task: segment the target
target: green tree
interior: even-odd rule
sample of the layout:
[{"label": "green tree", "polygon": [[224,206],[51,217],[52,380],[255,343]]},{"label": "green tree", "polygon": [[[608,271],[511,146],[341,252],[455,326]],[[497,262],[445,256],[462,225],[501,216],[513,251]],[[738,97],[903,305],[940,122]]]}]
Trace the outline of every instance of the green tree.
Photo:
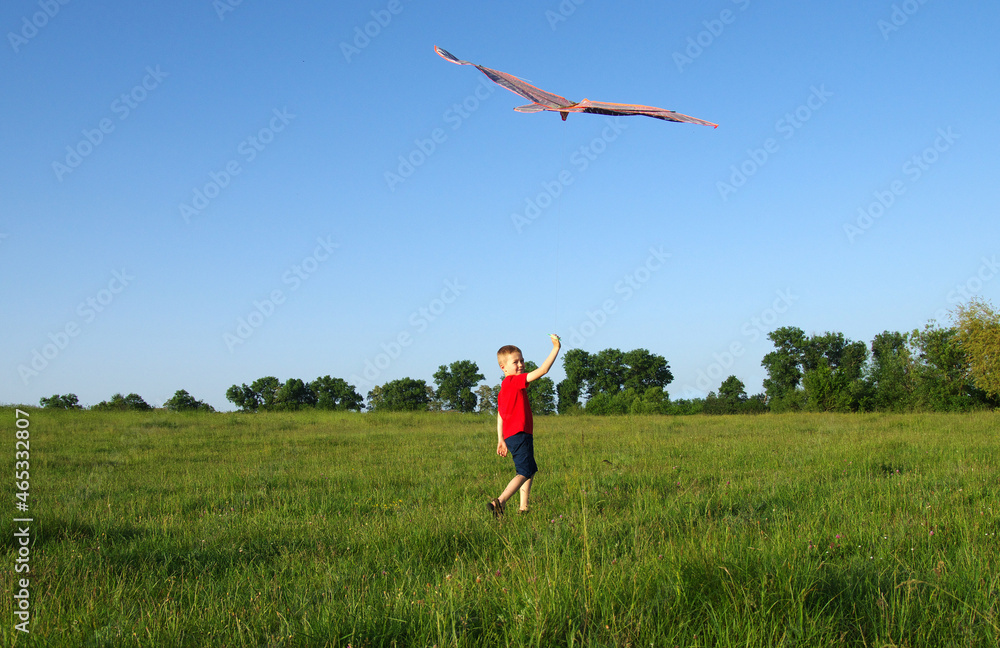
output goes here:
[{"label": "green tree", "polygon": [[863,379],[863,371],[867,355],[867,348],[864,343],[845,341],[842,335],[838,333],[831,341],[830,334],[821,337],[817,346],[820,350],[824,344],[830,344],[826,351],[817,355],[817,365],[805,372],[803,378],[804,408],[811,411],[831,411],[846,412],[859,410],[867,390],[867,384]]},{"label": "green tree", "polygon": [[625,414],[632,413],[633,409],[638,407],[641,402],[641,396],[634,388],[628,387],[615,394],[612,398],[611,405],[611,411],[616,414]]},{"label": "green tree", "polygon": [[990,302],[979,299],[974,299],[967,304],[958,306],[954,312],[957,331],[957,339],[968,360],[968,372],[976,387],[995,399],[1000,397],[1000,312],[994,309]]},{"label": "green tree", "polygon": [[725,411],[724,404],[719,398],[715,391],[710,391],[704,400],[704,404],[703,413],[709,415],[719,415],[729,413]]},{"label": "green tree", "polygon": [[626,388],[616,393],[599,392],[589,399],[586,403],[584,410],[585,414],[604,415],[619,415],[645,413],[649,413],[650,406],[649,402],[644,402],[643,395],[638,394],[634,388]]},{"label": "green tree", "polygon": [[589,357],[590,365],[588,373],[588,385],[587,394],[589,398],[597,393],[604,392],[613,395],[627,389],[632,389],[636,394],[640,394],[650,387],[665,387],[673,378],[666,360],[661,356],[653,354],[645,349],[636,349],[624,353],[617,349],[605,349]]},{"label": "green tree", "polygon": [[529,384],[527,391],[532,410],[534,415],[550,415],[556,413],[557,409],[556,389],[554,381],[548,377],[543,377]]},{"label": "green tree", "polygon": [[803,380],[803,390],[805,397],[804,409],[811,411],[838,411],[840,407],[841,385],[839,384],[838,377],[825,358],[820,358],[818,366],[805,373]]},{"label": "green tree", "polygon": [[731,375],[720,385],[719,392],[719,398],[732,405],[731,410],[735,412],[742,408],[741,407],[748,399],[744,383],[738,379],[735,375]]},{"label": "green tree", "polygon": [[884,331],[873,338],[871,350],[871,362],[868,369],[868,379],[871,389],[866,409],[872,409],[880,411],[905,411],[911,408],[913,404],[914,378],[914,364],[910,352],[908,335],[897,332]]},{"label": "green tree", "polygon": [[646,390],[650,388],[664,389],[674,378],[666,359],[645,349],[641,348],[625,352],[624,361],[628,368],[623,387],[633,389],[640,394],[645,394]]},{"label": "green tree", "polygon": [[445,405],[443,401],[438,396],[432,386],[426,384],[427,406],[427,411],[438,412],[444,411]]},{"label": "green tree", "polygon": [[705,401],[707,399],[695,398],[693,399],[679,399],[670,401],[665,404],[664,413],[672,415],[692,415],[704,413]]},{"label": "green tree", "polygon": [[[580,407],[581,397],[588,399],[584,411],[591,413],[626,413],[633,410],[648,410],[654,407],[648,403],[643,404],[647,390],[651,388],[662,390],[674,379],[666,359],[645,349],[639,349],[623,352],[618,349],[606,349],[594,354],[578,349],[572,349],[562,356],[566,378],[557,385],[559,413],[566,413]],[[602,398],[592,405],[588,402],[600,394],[606,394],[610,399]],[[640,401],[640,405],[633,405],[636,400]],[[615,399],[621,393],[630,392]]]},{"label": "green tree", "polygon": [[768,376],[763,382],[768,401],[776,411],[801,409],[802,399],[798,391],[803,375],[803,366],[805,362],[806,337],[803,331],[796,327],[781,327],[768,334],[768,338],[773,342],[775,350],[763,356],[761,364],[767,370]]},{"label": "green tree", "polygon": [[869,357],[867,345],[863,342],[846,340],[838,332],[837,339],[838,349],[834,364],[827,355],[826,361],[831,363],[835,392],[835,396],[827,411],[854,412],[859,411],[868,394],[868,385],[864,377],[864,370]]},{"label": "green tree", "polygon": [[241,386],[233,385],[226,391],[226,399],[235,404],[241,411],[248,412],[256,412],[259,408],[261,404],[259,396],[253,389],[244,383]]},{"label": "green tree", "polygon": [[[546,376],[532,382],[528,384],[526,391],[533,415],[549,415],[555,413],[556,409],[555,384],[553,380]],[[525,362],[525,372],[528,373],[538,368],[537,364],[533,361]]]},{"label": "green tree", "polygon": [[356,392],[355,388],[344,380],[327,375],[318,378],[309,385],[316,398],[315,405],[317,409],[349,411],[361,411],[364,402],[362,396]]},{"label": "green tree", "polygon": [[743,382],[734,375],[730,375],[720,386],[718,393],[712,392],[706,397],[703,411],[707,414],[733,414],[741,412],[748,399]]},{"label": "green tree", "polygon": [[860,341],[850,341],[848,340],[840,353],[837,364],[837,368],[841,374],[845,383],[851,383],[857,381],[863,380],[864,370],[869,357],[868,349],[865,343]]},{"label": "green tree", "polygon": [[931,322],[922,330],[914,330],[910,335],[910,352],[913,357],[914,391],[914,407],[924,411],[967,411],[979,408],[996,406],[998,399],[990,396],[976,385],[970,370],[970,364],[966,350],[959,341],[959,329],[952,327],[942,328]]},{"label": "green tree", "polygon": [[317,400],[316,394],[312,391],[311,387],[302,380],[297,378],[290,378],[280,385],[274,395],[272,409],[279,411],[295,411],[315,407]]},{"label": "green tree", "polygon": [[60,395],[56,394],[48,398],[44,397],[40,399],[40,404],[42,408],[49,409],[63,409],[70,410],[83,408],[79,404],[77,394],[69,393],[71,394]]},{"label": "green tree", "polygon": [[563,414],[581,407],[581,397],[585,396],[588,382],[592,379],[593,371],[590,354],[582,349],[569,349],[563,356],[563,367],[567,377],[557,385],[558,399],[558,413]]},{"label": "green tree", "polygon": [[469,360],[454,361],[450,366],[441,365],[433,377],[437,386],[436,393],[448,409],[469,413],[474,412],[476,408],[477,398],[473,390],[480,381],[486,378],[480,373],[476,363]]},{"label": "green tree", "polygon": [[93,406],[91,409],[99,411],[143,411],[152,409],[137,393],[131,393],[126,396],[116,392],[109,401],[103,401]]},{"label": "green tree", "polygon": [[127,409],[140,411],[153,409],[142,397],[135,393],[130,393],[125,397],[124,401]]},{"label": "green tree", "polygon": [[367,409],[373,411],[379,408],[384,402],[384,395],[382,386],[375,385],[367,394]]},{"label": "green tree", "polygon": [[408,378],[401,378],[387,383],[378,388],[372,390],[368,395],[368,409],[376,411],[426,411],[429,403],[427,391],[428,386],[425,381]]},{"label": "green tree", "polygon": [[175,392],[173,396],[164,403],[164,407],[170,411],[196,411],[215,412],[214,408],[210,405],[194,398],[187,391],[182,389]]},{"label": "green tree", "polygon": [[622,390],[629,375],[629,368],[625,360],[625,354],[618,349],[605,349],[591,356],[591,370],[587,393],[587,398],[593,398],[598,392],[613,396]]},{"label": "green tree", "polygon": [[[768,377],[764,382],[768,403],[774,411],[806,409],[829,411],[845,411],[858,409],[863,391],[862,373],[867,357],[867,348],[865,344],[848,340],[840,333],[827,333],[806,337],[802,330],[795,327],[783,327],[771,332],[768,337],[775,344],[775,351],[765,355],[761,364],[768,370]],[[817,372],[807,382],[805,377],[812,372]]]},{"label": "green tree", "polygon": [[593,415],[608,415],[616,413],[615,411],[614,396],[606,392],[599,392],[587,400],[583,410],[586,414]]},{"label": "green tree", "polygon": [[759,393],[749,397],[743,406],[743,413],[750,414],[762,414],[769,411],[766,395],[763,393]]},{"label": "green tree", "polygon": [[268,411],[283,409],[297,409],[294,406],[295,400],[302,397],[301,380],[294,384],[279,395],[283,385],[276,377],[268,376],[257,379],[249,387],[245,384],[239,386],[233,385],[227,390],[226,397],[244,412],[255,412],[259,410]]},{"label": "green tree", "polygon": [[478,407],[480,413],[489,414],[496,414],[497,410],[497,402],[500,385],[491,386],[484,384],[479,386],[476,392],[478,399]]},{"label": "green tree", "polygon": [[643,392],[641,397],[634,400],[631,405],[630,409],[630,413],[637,414],[657,414],[666,413],[669,402],[669,398],[666,391],[660,387],[654,386],[650,386]]},{"label": "green tree", "polygon": [[256,395],[257,400],[259,404],[258,408],[267,411],[276,409],[277,402],[276,397],[278,392],[282,386],[281,382],[275,377],[271,376],[267,376],[256,380],[251,384],[251,388]]}]

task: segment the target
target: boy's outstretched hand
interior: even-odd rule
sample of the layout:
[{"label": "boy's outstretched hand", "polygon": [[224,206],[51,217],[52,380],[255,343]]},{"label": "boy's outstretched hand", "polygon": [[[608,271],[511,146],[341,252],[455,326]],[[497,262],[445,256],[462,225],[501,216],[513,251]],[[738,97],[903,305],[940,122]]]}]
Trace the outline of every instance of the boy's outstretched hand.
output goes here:
[{"label": "boy's outstretched hand", "polygon": [[508,453],[508,449],[505,441],[501,440],[502,441],[498,442],[496,453],[501,457],[506,457]]}]

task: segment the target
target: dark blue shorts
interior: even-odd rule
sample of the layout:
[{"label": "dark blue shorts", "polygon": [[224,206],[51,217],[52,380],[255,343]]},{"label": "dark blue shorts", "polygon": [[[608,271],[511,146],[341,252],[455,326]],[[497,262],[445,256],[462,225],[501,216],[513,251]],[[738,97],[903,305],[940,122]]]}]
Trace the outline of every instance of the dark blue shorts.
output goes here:
[{"label": "dark blue shorts", "polygon": [[517,474],[530,478],[536,473],[538,469],[535,461],[533,449],[533,435],[521,432],[510,437],[505,440],[508,450],[513,460]]}]

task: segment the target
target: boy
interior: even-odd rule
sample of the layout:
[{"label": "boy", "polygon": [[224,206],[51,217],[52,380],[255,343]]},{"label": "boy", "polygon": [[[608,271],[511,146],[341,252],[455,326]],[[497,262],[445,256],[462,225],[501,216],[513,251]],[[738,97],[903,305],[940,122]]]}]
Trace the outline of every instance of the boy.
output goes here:
[{"label": "boy", "polygon": [[497,442],[497,454],[503,458],[510,452],[514,462],[516,474],[499,497],[488,503],[488,508],[497,518],[503,514],[504,504],[520,489],[520,513],[528,512],[528,500],[533,476],[537,470],[533,450],[533,428],[532,413],[526,392],[527,384],[540,378],[548,372],[555,360],[561,345],[559,336],[551,334],[553,347],[545,361],[535,370],[525,374],[522,352],[516,346],[507,345],[498,349],[497,358],[504,375],[498,397]]}]

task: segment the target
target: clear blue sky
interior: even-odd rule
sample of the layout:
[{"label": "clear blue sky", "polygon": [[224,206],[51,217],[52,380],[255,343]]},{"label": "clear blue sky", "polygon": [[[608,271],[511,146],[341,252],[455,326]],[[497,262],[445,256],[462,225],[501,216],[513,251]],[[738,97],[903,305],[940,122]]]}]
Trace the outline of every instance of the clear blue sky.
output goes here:
[{"label": "clear blue sky", "polygon": [[[811,334],[834,330],[867,343],[881,331],[921,328],[973,294],[1000,302],[1000,222],[997,218],[998,101],[1000,8],[996,3],[879,0],[857,9],[850,3],[732,1],[619,3],[602,0],[475,2],[396,0],[285,3],[254,0],[103,3],[13,0],[2,4],[0,255],[1,402],[34,404],[43,396],[73,392],[87,405],[132,391],[158,406],[180,388],[224,410],[226,388],[267,375],[308,380],[328,374],[350,380],[363,395],[374,385],[405,376],[429,381],[439,365],[474,359],[491,384],[498,382],[495,349],[513,342],[538,362],[548,352],[550,331],[587,350],[645,348],[667,358],[673,371],[672,398],[703,395],[732,373],[759,392],[770,329],[796,325]],[[475,68],[452,65],[435,55],[433,45],[566,97],[659,106],[718,123],[718,129],[642,118],[515,113],[524,100],[487,82]]]}]

